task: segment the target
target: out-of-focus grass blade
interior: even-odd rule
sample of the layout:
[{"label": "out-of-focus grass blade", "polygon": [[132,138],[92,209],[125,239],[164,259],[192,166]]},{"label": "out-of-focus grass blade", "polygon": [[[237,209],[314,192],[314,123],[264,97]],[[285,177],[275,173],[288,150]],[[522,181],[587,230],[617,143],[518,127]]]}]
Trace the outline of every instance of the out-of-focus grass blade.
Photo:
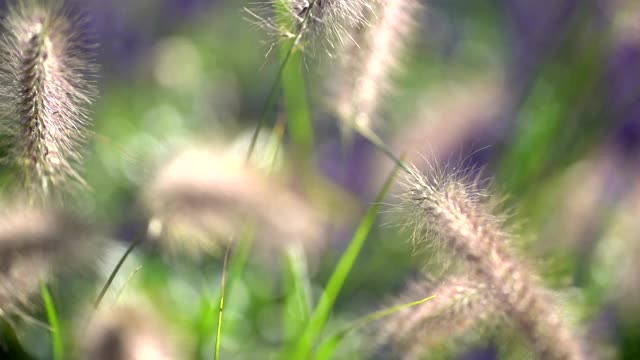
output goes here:
[{"label": "out-of-focus grass blade", "polygon": [[519,198],[530,193],[535,197],[539,184],[583,155],[597,138],[601,138],[608,122],[601,120],[606,116],[591,99],[601,94],[600,70],[603,65],[606,46],[602,38],[594,37],[587,47],[578,32],[568,32],[555,52],[541,64],[539,72],[527,93],[518,111],[518,123],[508,135],[512,137],[502,159],[497,177],[507,193]]},{"label": "out-of-focus grass blade", "polygon": [[[307,159],[312,154],[314,139],[312,123],[308,103],[304,77],[302,71],[302,60],[300,51],[296,51],[291,56],[289,65],[284,70],[282,76],[283,97],[289,133],[294,147],[294,153],[302,159]],[[287,46],[281,48],[281,54],[284,58]]]},{"label": "out-of-focus grass blade", "polygon": [[27,354],[21,346],[17,336],[9,323],[0,316],[0,349],[2,349],[2,355],[9,359],[20,360],[33,360],[33,358]]},{"label": "out-of-focus grass blade", "polygon": [[61,331],[56,309],[54,305],[53,300],[45,284],[41,281],[40,286],[41,295],[48,320],[50,328],[53,356],[53,360],[64,360],[64,348]]},{"label": "out-of-focus grass blade", "polygon": [[198,316],[198,322],[196,326],[197,338],[197,342],[195,346],[195,351],[194,358],[200,360],[206,359],[205,348],[206,344],[213,330],[216,319],[216,314],[215,310],[216,306],[214,297],[203,296],[201,300],[200,314]]},{"label": "out-of-focus grass blade", "polygon": [[[303,160],[309,155],[313,146],[313,135],[304,84],[301,67],[301,56],[297,51],[298,43],[310,18],[311,11],[308,11],[303,20],[298,24],[294,35],[279,47],[281,62],[277,75],[255,129],[248,149],[246,160],[249,161],[253,152],[261,129],[272,107],[277,99],[278,91],[281,85],[286,88],[285,93],[290,95],[285,95],[285,108],[289,103],[287,111],[289,117],[293,117],[289,122],[292,135],[292,140],[296,146],[303,146],[296,152]],[[277,22],[285,28],[294,29],[294,24],[284,0],[274,2],[274,10],[277,15]],[[290,92],[294,90],[303,92],[300,94]],[[308,148],[309,154],[305,153],[304,148]]]},{"label": "out-of-focus grass blade", "polygon": [[311,311],[311,285],[309,279],[307,261],[304,251],[301,246],[291,246],[287,251],[285,259],[285,268],[283,273],[284,279],[284,286],[286,294],[284,313],[284,333],[285,339],[292,339],[302,331],[309,318]]},{"label": "out-of-focus grass blade", "polygon": [[316,360],[324,360],[331,359],[337,347],[346,335],[382,318],[393,314],[401,310],[422,304],[436,297],[438,295],[433,295],[426,298],[416,301],[391,307],[368,314],[356,320],[346,327],[325,340],[318,348],[314,358]]},{"label": "out-of-focus grass blade", "polygon": [[383,187],[377,196],[374,203],[369,207],[363,219],[359,225],[349,245],[340,259],[333,273],[330,278],[324,291],[305,329],[300,337],[292,354],[291,359],[308,359],[313,347],[320,335],[327,321],[336,299],[362,248],[373,226],[381,203],[389,189],[398,170],[397,165],[386,181]]},{"label": "out-of-focus grass blade", "polygon": [[[313,148],[314,137],[304,77],[302,70],[302,56],[301,52],[294,48],[292,52],[288,54],[292,46],[298,46],[294,43],[299,39],[294,38],[284,42],[279,49],[280,58],[282,62],[289,56],[287,66],[283,69],[282,76],[282,85],[284,105],[287,118],[287,122],[290,135],[294,148],[294,152],[300,161],[306,159],[312,154]],[[280,16],[278,20],[284,28],[293,28],[294,26],[291,16]],[[283,1],[279,1],[274,5],[279,8],[275,10],[282,14],[289,14]]]}]

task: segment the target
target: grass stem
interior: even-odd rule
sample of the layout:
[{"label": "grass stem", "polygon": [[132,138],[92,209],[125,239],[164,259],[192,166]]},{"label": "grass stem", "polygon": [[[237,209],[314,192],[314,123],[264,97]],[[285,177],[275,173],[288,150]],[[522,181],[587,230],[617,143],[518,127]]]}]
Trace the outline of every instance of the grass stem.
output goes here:
[{"label": "grass stem", "polygon": [[224,255],[222,275],[221,276],[220,296],[219,307],[218,320],[216,337],[215,346],[215,351],[214,360],[219,360],[219,355],[221,340],[221,334],[223,311],[224,307],[225,289],[225,284],[227,269],[228,261],[231,245],[228,245]]},{"label": "grass stem", "polygon": [[61,331],[60,322],[59,324],[57,313],[52,297],[45,284],[41,281],[40,286],[41,296],[43,300],[45,310],[49,324],[52,342],[53,360],[64,360],[64,348]]}]

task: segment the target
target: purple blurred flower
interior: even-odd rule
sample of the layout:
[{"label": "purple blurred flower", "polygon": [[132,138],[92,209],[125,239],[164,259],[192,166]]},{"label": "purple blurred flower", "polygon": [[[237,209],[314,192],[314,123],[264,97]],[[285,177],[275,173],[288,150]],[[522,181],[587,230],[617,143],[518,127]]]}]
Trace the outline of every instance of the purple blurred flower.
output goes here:
[{"label": "purple blurred flower", "polygon": [[82,1],[76,0],[78,10],[88,19],[88,25],[95,35],[96,40],[100,45],[98,52],[99,60],[103,65],[104,71],[111,75],[130,76],[136,69],[136,65],[140,57],[149,50],[157,38],[172,31],[172,29],[189,20],[209,7],[220,3],[220,0],[160,0],[145,2],[86,0]]},{"label": "purple blurred flower", "polygon": [[613,122],[621,124],[615,128],[614,141],[623,154],[629,154],[636,153],[640,146],[640,43],[636,41],[618,43],[611,53],[605,78],[606,80],[608,96],[606,105]]}]

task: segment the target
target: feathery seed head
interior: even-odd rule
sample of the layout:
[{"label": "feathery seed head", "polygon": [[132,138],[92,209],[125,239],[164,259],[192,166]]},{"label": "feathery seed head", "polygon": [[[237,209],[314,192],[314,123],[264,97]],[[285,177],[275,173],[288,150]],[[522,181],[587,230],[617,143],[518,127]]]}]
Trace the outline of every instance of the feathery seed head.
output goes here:
[{"label": "feathery seed head", "polygon": [[409,302],[436,293],[436,298],[417,306],[401,310],[381,324],[378,337],[382,343],[390,343],[404,359],[420,358],[428,348],[444,343],[448,343],[450,339],[459,337],[469,332],[469,330],[496,324],[500,321],[502,315],[489,290],[487,285],[474,279],[463,277],[453,277],[434,287],[429,281],[413,282],[399,297],[396,302],[400,304]]},{"label": "feathery seed head", "polygon": [[415,170],[406,178],[406,191],[403,197],[408,206],[416,212],[418,228],[417,233],[421,233],[427,227],[440,238],[443,243],[463,260],[477,278],[487,283],[493,297],[504,307],[504,311],[520,329],[531,345],[541,358],[550,359],[584,359],[586,355],[581,343],[574,336],[562,319],[557,308],[547,297],[544,290],[523,263],[512,254],[505,241],[510,237],[504,230],[504,221],[494,216],[493,208],[487,205],[487,196],[472,182],[462,179],[458,175],[441,172],[436,175],[423,175]]},{"label": "feathery seed head", "polygon": [[336,110],[339,116],[347,121],[355,121],[357,125],[365,128],[369,127],[384,96],[391,88],[391,75],[399,66],[399,60],[407,39],[415,28],[416,23],[414,17],[419,6],[417,0],[383,0],[378,7],[380,14],[371,21],[371,26],[362,32],[362,41],[351,43],[347,45],[342,53],[343,57],[343,68],[335,86],[337,95]]},{"label": "feathery seed head", "polygon": [[[414,214],[407,225],[415,229],[412,240],[415,245],[430,239],[446,242],[446,235],[450,227],[461,226],[459,213],[463,212],[477,220],[494,229],[497,235],[502,235],[501,227],[504,220],[500,217],[491,215],[493,209],[496,205],[488,195],[477,172],[472,169],[458,170],[454,168],[446,170],[437,164],[429,163],[427,175],[423,175],[417,167],[411,167],[409,172],[400,180],[403,191],[400,197],[402,210]],[[447,211],[452,210],[456,212],[451,214]]]},{"label": "feathery seed head", "polygon": [[90,260],[89,252],[94,250],[91,236],[88,228],[64,214],[50,210],[10,206],[3,208],[0,212],[0,315],[19,314],[31,305],[32,296],[38,292],[40,281],[46,282],[52,280],[55,275],[75,268]]},{"label": "feathery seed head", "polygon": [[322,232],[322,217],[301,198],[282,184],[222,152],[209,149],[202,149],[184,152],[162,169],[151,185],[145,197],[145,202],[153,218],[150,227],[150,234],[158,239],[171,250],[183,249],[195,256],[203,252],[217,253],[228,240],[237,240],[242,234],[239,230],[255,225],[256,237],[264,241],[262,245],[283,246],[293,241],[299,241],[305,246],[313,247],[319,244]]},{"label": "feathery seed head", "polygon": [[54,5],[45,6],[36,1],[26,1],[10,7],[7,17],[2,21],[2,36],[0,40],[0,97],[2,105],[0,117],[0,128],[9,138],[10,155],[4,161],[13,165],[19,173],[19,181],[32,196],[42,198],[60,189],[61,185],[71,180],[83,184],[73,165],[81,159],[77,149],[87,136],[87,107],[95,92],[89,78],[95,67],[87,60],[88,48],[86,40],[78,33],[77,22],[65,15],[59,7]]},{"label": "feathery seed head", "polygon": [[263,29],[271,35],[281,39],[296,38],[296,34],[300,32],[298,43],[306,49],[316,50],[321,49],[331,55],[338,49],[350,42],[354,42],[353,33],[359,29],[367,26],[375,5],[381,0],[270,0],[254,4],[252,9],[245,9],[250,16],[250,20],[258,27]]}]

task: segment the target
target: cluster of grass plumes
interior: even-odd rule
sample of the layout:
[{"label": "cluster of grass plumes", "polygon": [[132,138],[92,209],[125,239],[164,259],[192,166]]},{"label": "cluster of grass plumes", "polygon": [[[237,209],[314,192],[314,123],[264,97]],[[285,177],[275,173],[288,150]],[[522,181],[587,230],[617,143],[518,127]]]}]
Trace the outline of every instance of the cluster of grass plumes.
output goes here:
[{"label": "cluster of grass plumes", "polygon": [[30,193],[32,198],[41,199],[61,190],[62,186],[69,183],[84,184],[75,167],[80,158],[79,148],[87,136],[87,112],[86,105],[90,103],[95,91],[90,79],[94,67],[88,59],[90,53],[88,43],[78,28],[77,21],[66,15],[62,6],[38,1],[24,1],[9,6],[8,14],[2,22],[2,36],[0,40],[0,97],[1,103],[0,129],[8,142],[9,153],[2,161],[13,166],[21,191]]},{"label": "cluster of grass plumes", "polygon": [[[3,161],[17,171],[21,207],[0,207],[0,316],[33,314],[37,322],[48,316],[54,360],[63,360],[61,348],[71,345],[81,358],[221,358],[248,358],[317,359],[366,357],[368,344],[406,359],[421,358],[433,349],[456,354],[481,343],[506,354],[529,352],[542,359],[585,359],[589,356],[558,303],[512,246],[513,236],[502,206],[475,171],[431,168],[427,175],[408,166],[412,158],[395,154],[413,146],[432,147],[436,161],[450,159],[452,149],[477,140],[484,145],[511,129],[502,113],[515,112],[510,84],[498,82],[493,76],[457,97],[443,87],[430,85],[428,109],[418,109],[420,125],[404,132],[388,147],[371,122],[386,115],[404,120],[411,96],[398,102],[403,108],[383,108],[410,36],[418,27],[420,0],[266,0],[246,10],[253,22],[282,40],[270,43],[279,55],[278,73],[262,109],[240,102],[241,95],[252,99],[266,87],[248,82],[260,77],[234,73],[265,61],[260,56],[250,59],[254,44],[238,56],[221,51],[205,54],[204,42],[217,48],[236,41],[242,30],[228,37],[210,29],[218,24],[201,14],[207,36],[188,39],[190,28],[157,44],[140,59],[141,78],[117,88],[117,95],[105,98],[99,132],[108,144],[123,144],[123,154],[99,146],[86,178],[99,191],[87,195],[81,208],[91,215],[114,219],[113,237],[123,237],[113,266],[104,270],[105,283],[92,284],[88,298],[75,299],[82,290],[73,285],[48,289],[60,272],[79,261],[95,264],[91,232],[65,214],[37,204],[71,184],[83,184],[77,164],[88,129],[86,108],[93,92],[87,76],[91,71],[80,30],[61,8],[33,0],[25,0],[9,9],[0,43],[0,99]],[[405,232],[376,234],[378,214],[397,175],[403,171],[403,205],[415,253],[457,265],[426,281],[414,281],[385,308],[352,321],[347,311],[359,312],[382,297],[385,289],[396,288],[412,266]],[[309,106],[325,85],[306,80],[312,69],[303,67],[302,52],[320,59],[319,51],[341,56],[328,80],[338,89],[327,102],[338,115],[330,116]],[[231,153],[238,148],[190,147],[192,141],[222,144],[217,137],[240,132],[251,118],[258,120],[247,152]],[[145,311],[157,306],[192,348],[176,354],[164,326]],[[170,148],[175,138],[189,149],[152,167],[139,160],[141,154]],[[79,302],[94,307],[74,335],[67,319]],[[490,160],[504,186],[510,186],[500,171],[528,178],[531,174],[500,162],[501,153]],[[149,298],[142,307],[118,306],[124,294],[135,288]],[[344,125],[353,126],[368,143],[356,136],[339,148],[335,133]],[[372,145],[384,155],[394,171],[370,169]],[[406,80],[410,87],[441,76],[442,69],[428,65],[429,72]],[[163,86],[158,92],[147,81],[164,84],[163,77],[178,80],[189,76],[189,89]],[[378,334],[354,340],[356,331],[379,320]],[[384,175],[385,181],[372,202],[365,188]],[[252,253],[279,264],[279,273],[253,261]],[[554,153],[534,148],[541,161],[552,163]],[[313,117],[344,120],[317,128]],[[552,134],[559,124],[547,124],[533,132]],[[329,237],[336,238],[335,253],[323,251]],[[40,289],[44,312],[32,306]],[[265,132],[271,132],[266,150],[259,146]],[[513,145],[501,137],[499,153]],[[350,192],[364,203],[352,207]],[[513,154],[530,151],[514,143]],[[623,275],[634,277],[631,260]],[[161,255],[185,255],[169,262]],[[424,268],[435,265],[415,256]],[[253,162],[261,156],[265,172]],[[523,144],[536,144],[535,138],[524,138]],[[54,316],[59,300],[61,322]],[[384,244],[366,243],[384,238]],[[206,133],[215,127],[215,137]]]},{"label": "cluster of grass plumes", "polygon": [[468,175],[431,168],[431,172],[425,175],[414,168],[405,178],[404,206],[413,214],[415,240],[418,244],[423,241],[439,241],[461,260],[473,275],[487,285],[491,295],[514,324],[518,326],[536,354],[542,359],[586,359],[584,345],[570,329],[559,310],[546,295],[546,291],[527,267],[508,246],[510,235],[505,230],[505,219],[498,216],[491,196]]}]

